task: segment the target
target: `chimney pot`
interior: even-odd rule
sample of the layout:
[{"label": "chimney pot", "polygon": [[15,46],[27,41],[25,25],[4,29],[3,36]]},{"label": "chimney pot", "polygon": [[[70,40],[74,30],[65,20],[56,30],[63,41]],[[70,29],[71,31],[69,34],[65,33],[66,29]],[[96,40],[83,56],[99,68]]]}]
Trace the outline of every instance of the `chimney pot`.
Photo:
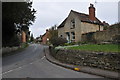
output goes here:
[{"label": "chimney pot", "polygon": [[93,4],[90,4],[90,7],[93,7]]},{"label": "chimney pot", "polygon": [[106,23],[104,20],[103,23]]},{"label": "chimney pot", "polygon": [[46,29],[46,32],[48,32],[48,29]]}]

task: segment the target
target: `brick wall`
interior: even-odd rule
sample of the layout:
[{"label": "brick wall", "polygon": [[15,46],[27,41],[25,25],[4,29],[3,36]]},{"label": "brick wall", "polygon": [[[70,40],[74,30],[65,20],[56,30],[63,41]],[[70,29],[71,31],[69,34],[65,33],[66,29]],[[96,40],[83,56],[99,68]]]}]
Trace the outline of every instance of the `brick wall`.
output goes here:
[{"label": "brick wall", "polygon": [[47,39],[49,39],[49,31],[47,29],[46,32],[42,37],[42,44],[47,44]]},{"label": "brick wall", "polygon": [[26,34],[23,30],[22,32],[22,36],[20,37],[22,37],[22,41],[23,43],[26,42]]}]

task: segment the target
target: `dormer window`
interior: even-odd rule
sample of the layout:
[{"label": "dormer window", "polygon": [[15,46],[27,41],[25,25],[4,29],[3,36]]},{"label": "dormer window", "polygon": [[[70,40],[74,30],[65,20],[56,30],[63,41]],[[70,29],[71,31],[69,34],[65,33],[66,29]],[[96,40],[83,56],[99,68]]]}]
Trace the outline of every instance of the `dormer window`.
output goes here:
[{"label": "dormer window", "polygon": [[71,22],[71,29],[74,29],[75,27],[75,19],[72,19]]},{"label": "dormer window", "polygon": [[94,23],[97,23],[97,21],[94,21]]}]

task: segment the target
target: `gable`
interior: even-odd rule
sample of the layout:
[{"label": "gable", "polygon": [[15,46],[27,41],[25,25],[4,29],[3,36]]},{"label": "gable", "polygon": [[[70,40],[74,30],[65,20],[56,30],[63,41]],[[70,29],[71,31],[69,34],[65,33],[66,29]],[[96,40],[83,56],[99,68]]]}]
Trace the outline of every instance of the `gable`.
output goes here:
[{"label": "gable", "polygon": [[59,28],[60,28],[64,27],[67,22],[69,22],[69,20],[76,19],[76,18],[79,19],[78,16],[71,11],[70,12],[68,16],[58,27]]}]

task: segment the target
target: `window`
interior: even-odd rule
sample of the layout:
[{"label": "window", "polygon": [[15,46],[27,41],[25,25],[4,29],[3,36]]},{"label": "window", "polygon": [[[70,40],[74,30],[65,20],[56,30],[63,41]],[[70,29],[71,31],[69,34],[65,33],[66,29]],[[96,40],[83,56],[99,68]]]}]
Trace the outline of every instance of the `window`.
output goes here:
[{"label": "window", "polygon": [[72,40],[75,40],[75,32],[71,32],[72,36]]},{"label": "window", "polygon": [[71,21],[71,29],[74,29],[75,27],[75,20],[73,18]]},{"label": "window", "polygon": [[66,38],[68,42],[69,44],[70,42],[70,32],[66,32]]},{"label": "window", "polygon": [[60,35],[61,38],[64,36]]}]

